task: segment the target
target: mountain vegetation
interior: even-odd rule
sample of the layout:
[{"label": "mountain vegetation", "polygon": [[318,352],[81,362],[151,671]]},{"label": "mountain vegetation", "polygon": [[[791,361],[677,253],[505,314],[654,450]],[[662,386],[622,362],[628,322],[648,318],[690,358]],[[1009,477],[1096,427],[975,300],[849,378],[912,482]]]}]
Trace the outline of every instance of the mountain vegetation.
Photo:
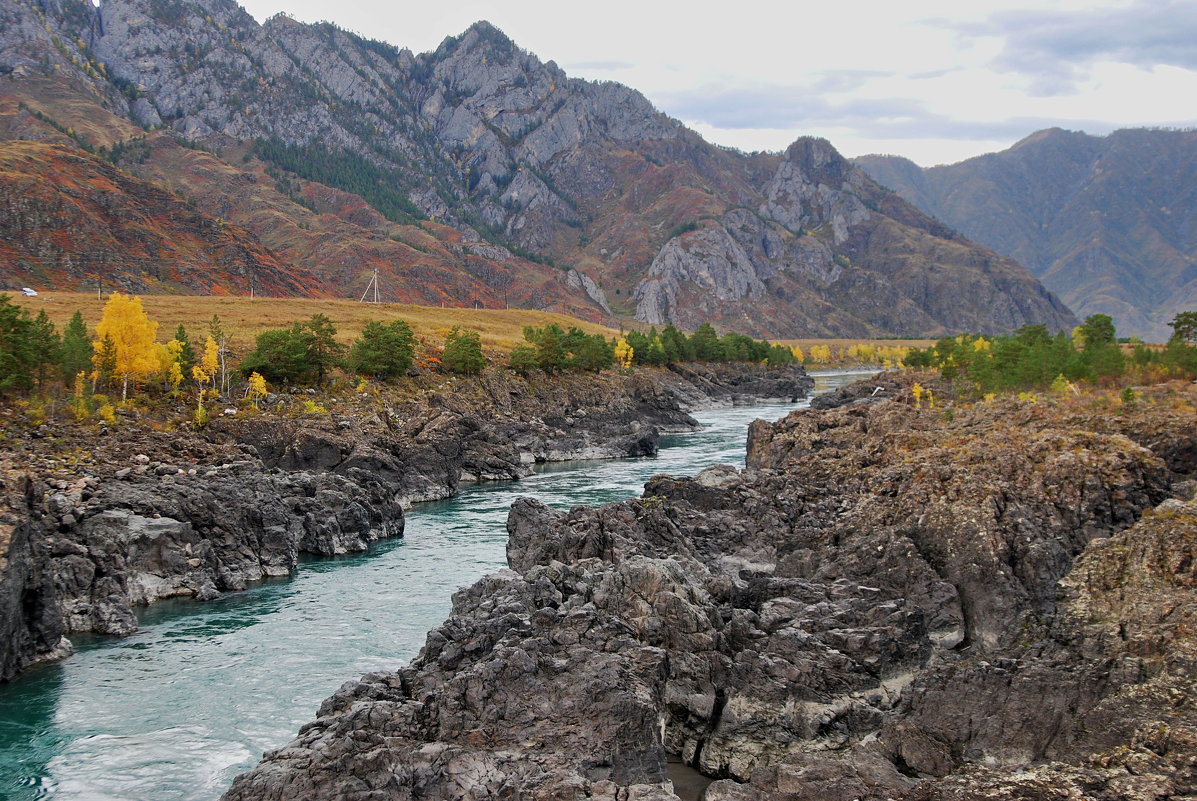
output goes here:
[{"label": "mountain vegetation", "polygon": [[[376,274],[386,300],[438,305],[551,309],[587,319],[695,329],[702,321],[757,337],[940,335],[969,330],[1000,334],[1034,322],[1062,331],[1076,324],[1069,310],[1013,261],[976,246],[873,182],[821,139],[801,139],[783,153],[746,154],[710,145],[626,86],[577,80],[528,53],[487,22],[476,24],[430,53],[416,54],[324,24],[304,25],[281,14],[260,25],[232,0],[107,0],[98,9],[85,0],[0,1],[0,144],[18,150],[0,165],[0,202],[12,222],[0,258],[15,280],[68,289],[106,280],[127,291],[327,296],[360,296]],[[55,181],[36,183],[44,161],[54,166]]]},{"label": "mountain vegetation", "polygon": [[[905,356],[905,365],[916,368],[937,368],[942,379],[955,383],[956,392],[964,395],[989,396],[996,393],[1049,389],[1056,393],[1076,392],[1076,382],[1111,385],[1156,383],[1175,378],[1197,379],[1197,351],[1188,328],[1193,313],[1178,314],[1172,323],[1173,333],[1164,349],[1138,344],[1126,353],[1116,340],[1114,323],[1108,315],[1092,314],[1070,337],[1061,332],[1052,337],[1043,325],[1025,326],[1011,335],[988,338],[971,334],[944,338],[930,348],[912,350]],[[1133,402],[1135,390],[1127,385],[1123,399]]]},{"label": "mountain vegetation", "polygon": [[1197,131],[1125,129],[1100,137],[1056,128],[1037,132],[1004,151],[927,169],[897,156],[865,156],[854,161],[876,181],[891,188],[925,212],[947,223],[968,237],[1022,263],[1079,315],[1108,314],[1123,334],[1163,343],[1170,335],[1168,323],[1177,313],[1197,307],[1197,240],[1191,235],[1197,222]]}]

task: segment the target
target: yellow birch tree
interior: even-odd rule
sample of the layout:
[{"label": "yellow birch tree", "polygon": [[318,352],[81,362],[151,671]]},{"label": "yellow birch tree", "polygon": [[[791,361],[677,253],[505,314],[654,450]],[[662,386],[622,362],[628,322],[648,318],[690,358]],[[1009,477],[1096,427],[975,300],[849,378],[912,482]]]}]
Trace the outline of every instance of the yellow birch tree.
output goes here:
[{"label": "yellow birch tree", "polygon": [[113,347],[113,375],[122,378],[122,401],[127,399],[129,383],[154,374],[159,368],[155,340],[158,324],[150,320],[144,311],[139,298],[114,292],[106,303],[101,320],[96,328],[98,339],[97,350],[106,337],[111,340]]},{"label": "yellow birch tree", "polygon": [[248,379],[248,386],[246,392],[246,397],[256,409],[259,402],[268,396],[268,387],[264,377],[255,371],[251,373]]},{"label": "yellow birch tree", "polygon": [[192,376],[202,390],[209,382],[214,384],[219,366],[219,347],[213,337],[209,336],[206,340],[203,355],[199,361],[192,369]]},{"label": "yellow birch tree", "polygon": [[634,348],[629,344],[625,338],[621,337],[618,340],[614,348],[614,354],[616,361],[622,369],[631,369],[634,355]]}]

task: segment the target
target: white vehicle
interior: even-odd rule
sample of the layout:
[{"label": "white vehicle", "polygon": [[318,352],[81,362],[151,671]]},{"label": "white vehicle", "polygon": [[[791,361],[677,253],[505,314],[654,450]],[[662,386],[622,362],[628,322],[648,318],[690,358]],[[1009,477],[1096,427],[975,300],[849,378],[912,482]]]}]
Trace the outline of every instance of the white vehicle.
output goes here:
[{"label": "white vehicle", "polygon": [[38,292],[32,288],[24,287],[22,291],[26,297],[34,297],[38,296]]}]

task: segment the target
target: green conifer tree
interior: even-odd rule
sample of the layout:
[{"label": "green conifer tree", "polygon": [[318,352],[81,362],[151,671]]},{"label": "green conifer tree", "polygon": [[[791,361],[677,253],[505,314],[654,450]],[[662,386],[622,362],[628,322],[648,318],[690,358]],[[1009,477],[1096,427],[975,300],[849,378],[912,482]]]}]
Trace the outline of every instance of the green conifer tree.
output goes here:
[{"label": "green conifer tree", "polygon": [[360,337],[353,343],[349,357],[349,364],[354,371],[360,374],[384,378],[397,377],[403,374],[411,367],[414,357],[416,341],[411,329],[406,322],[399,319],[387,324],[372,320],[366,323]]},{"label": "green conifer tree", "polygon": [[93,346],[81,312],[77,310],[68,323],[64,331],[61,344],[60,371],[63,379],[69,386],[80,372],[88,372],[92,365]]},{"label": "green conifer tree", "polygon": [[27,312],[12,302],[9,295],[0,295],[0,391],[15,388],[26,388],[30,386],[31,370],[34,362],[31,331],[32,323]]},{"label": "green conifer tree", "polygon": [[31,364],[39,386],[43,384],[53,368],[61,363],[62,346],[61,339],[56,328],[43,308],[32,321],[29,328]]},{"label": "green conifer tree", "polygon": [[446,371],[470,375],[480,373],[486,365],[486,360],[481,350],[480,335],[475,331],[461,329],[455,325],[446,337],[444,349],[442,356],[442,366]]},{"label": "green conifer tree", "polygon": [[194,346],[190,340],[184,325],[180,324],[177,329],[173,338],[181,343],[182,347],[179,353],[179,362],[180,368],[184,376],[190,376],[193,368],[198,362]]}]

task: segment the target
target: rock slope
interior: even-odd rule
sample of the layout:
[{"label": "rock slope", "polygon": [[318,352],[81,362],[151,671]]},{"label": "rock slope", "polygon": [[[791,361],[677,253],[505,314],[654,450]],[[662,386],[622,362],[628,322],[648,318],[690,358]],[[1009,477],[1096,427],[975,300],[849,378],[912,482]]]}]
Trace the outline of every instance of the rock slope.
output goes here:
[{"label": "rock slope", "polygon": [[793,414],[776,424],[754,423],[746,472],[714,467],[691,479],[659,476],[639,500],[561,513],[524,499],[512,506],[507,569],[457,593],[451,615],[409,667],[344,684],[291,743],[236,780],[224,799],[675,798],[664,765],[672,753],[714,779],[706,799],[1024,799],[1180,797],[1194,791],[1197,716],[1191,683],[1197,502],[1168,497],[1192,494],[1193,459],[1166,462],[1144,445],[1159,435],[1194,445],[1192,388],[1122,417],[1095,408],[1004,402],[957,409],[949,421],[938,410],[916,409],[907,389],[898,387],[889,401]]},{"label": "rock slope", "polygon": [[[956,330],[1007,331],[1037,321],[1059,330],[1075,323],[1070,312],[1017,264],[963,239],[876,184],[822,140],[802,138],[781,154],[742,154],[710,145],[626,86],[582,81],[522,50],[495,27],[481,21],[429,53],[415,54],[323,24],[305,25],[280,14],[260,25],[232,0],[107,0],[97,9],[85,0],[2,0],[0,15],[0,89],[9,99],[0,126],[12,138],[47,139],[109,149],[147,137],[137,159],[123,158],[123,167],[193,199],[203,212],[238,224],[279,257],[317,275],[326,289],[362,285],[374,266],[403,300],[566,307],[589,316],[694,327],[706,320],[756,336],[865,335],[937,335]],[[51,274],[59,264],[49,255],[23,255],[17,264]],[[201,143],[210,153],[181,159],[180,143]]]},{"label": "rock slope", "polygon": [[0,466],[0,556],[0,679],[6,680],[32,663],[69,654],[70,632],[129,633],[137,628],[133,608],[175,595],[207,600],[260,579],[293,573],[299,552],[326,555],[363,551],[378,538],[403,535],[403,506],[454,494],[463,481],[523,478],[536,462],[646,455],[656,453],[660,431],[690,430],[695,424],[681,404],[756,400],[750,389],[765,397],[804,396],[813,383],[801,368],[769,371],[757,366],[730,366],[687,369],[703,379],[695,384],[674,372],[641,370],[631,375],[567,376],[529,381],[500,370],[474,379],[427,380],[403,401],[362,400],[356,414],[325,420],[287,417],[286,407],[299,403],[275,399],[274,413],[244,420],[217,419],[202,434],[153,432],[130,421],[95,438],[66,426],[47,427],[18,438]]}]

